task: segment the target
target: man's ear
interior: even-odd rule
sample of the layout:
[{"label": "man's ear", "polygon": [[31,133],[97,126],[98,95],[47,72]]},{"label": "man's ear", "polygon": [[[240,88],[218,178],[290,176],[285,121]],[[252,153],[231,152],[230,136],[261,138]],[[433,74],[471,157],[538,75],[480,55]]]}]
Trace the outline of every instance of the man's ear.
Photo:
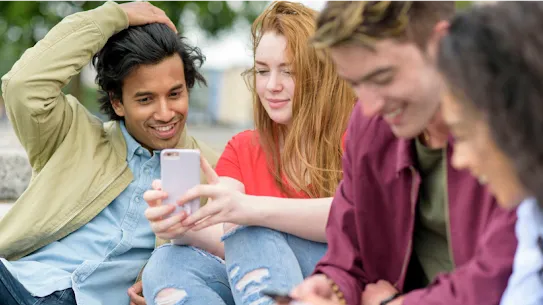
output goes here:
[{"label": "man's ear", "polygon": [[108,93],[110,102],[115,112],[118,116],[123,117],[125,116],[125,111],[124,106],[120,98],[115,98],[113,93],[111,92]]},{"label": "man's ear", "polygon": [[449,28],[450,24],[449,21],[443,20],[437,23],[434,27],[431,35],[428,41],[427,48],[427,52],[431,59],[436,60],[439,43],[444,36],[447,35]]}]

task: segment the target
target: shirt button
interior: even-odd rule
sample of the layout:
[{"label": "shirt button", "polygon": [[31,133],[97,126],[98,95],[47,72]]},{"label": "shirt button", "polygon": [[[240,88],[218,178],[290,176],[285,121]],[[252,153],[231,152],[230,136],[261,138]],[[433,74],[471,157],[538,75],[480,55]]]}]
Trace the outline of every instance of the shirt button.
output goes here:
[{"label": "shirt button", "polygon": [[140,198],[138,195],[135,199],[136,203],[139,203],[140,202]]},{"label": "shirt button", "polygon": [[150,172],[151,171],[147,168],[146,169],[145,167],[144,172],[147,176]]}]

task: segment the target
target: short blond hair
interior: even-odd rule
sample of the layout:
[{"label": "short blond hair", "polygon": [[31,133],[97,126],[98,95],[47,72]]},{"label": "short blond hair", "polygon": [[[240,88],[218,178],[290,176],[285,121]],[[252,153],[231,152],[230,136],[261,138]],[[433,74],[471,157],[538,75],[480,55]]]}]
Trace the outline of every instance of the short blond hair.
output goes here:
[{"label": "short blond hair", "polygon": [[313,44],[318,48],[329,48],[351,43],[371,48],[376,41],[387,38],[394,38],[413,42],[423,49],[426,45],[435,25],[440,21],[451,19],[455,12],[455,1],[329,1],[317,18],[316,32],[312,39]]}]

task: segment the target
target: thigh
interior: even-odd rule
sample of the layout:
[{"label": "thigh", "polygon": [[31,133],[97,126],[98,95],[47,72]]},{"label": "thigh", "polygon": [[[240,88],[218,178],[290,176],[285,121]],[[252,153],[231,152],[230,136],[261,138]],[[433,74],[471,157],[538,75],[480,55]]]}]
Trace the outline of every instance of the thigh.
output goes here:
[{"label": "thigh", "polygon": [[296,257],[302,271],[303,277],[305,278],[312,274],[317,263],[323,257],[327,250],[327,243],[321,243],[305,239],[289,234],[288,233],[286,237],[289,245],[293,252]]},{"label": "thigh", "polygon": [[290,248],[283,233],[267,228],[252,226],[238,228],[228,234],[224,239],[226,262],[232,292],[237,305],[248,304],[255,302],[259,304],[272,304],[271,299],[264,299],[260,291],[265,288],[288,291],[303,280],[301,269],[293,252]]},{"label": "thigh", "polygon": [[72,288],[60,291],[57,291],[46,297],[33,297],[16,278],[12,276],[5,266],[0,261],[0,298],[2,305],[76,305],[75,296]]},{"label": "thigh", "polygon": [[33,305],[36,300],[22,285],[18,280],[14,278],[4,265],[0,261],[0,300],[2,300],[2,305]]},{"label": "thigh", "polygon": [[151,305],[159,292],[167,288],[171,288],[177,291],[184,301],[178,304],[226,304],[230,305],[234,304],[226,272],[226,266],[222,260],[202,250],[193,247],[168,244],[158,248],[154,252],[145,267],[143,273],[143,293],[146,299],[147,304]]}]

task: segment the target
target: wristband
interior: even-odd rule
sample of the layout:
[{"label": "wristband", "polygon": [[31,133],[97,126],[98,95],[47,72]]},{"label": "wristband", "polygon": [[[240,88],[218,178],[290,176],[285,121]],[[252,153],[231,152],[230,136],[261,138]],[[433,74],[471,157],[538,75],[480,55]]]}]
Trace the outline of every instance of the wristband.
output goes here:
[{"label": "wristband", "polygon": [[380,305],[385,305],[389,303],[400,296],[401,296],[401,292],[400,294],[399,292],[385,299],[380,302]]},{"label": "wristband", "polygon": [[339,287],[332,279],[328,278],[328,280],[331,286],[332,290],[334,294],[337,298],[340,305],[346,305],[346,301],[344,297],[344,294],[340,291]]}]

